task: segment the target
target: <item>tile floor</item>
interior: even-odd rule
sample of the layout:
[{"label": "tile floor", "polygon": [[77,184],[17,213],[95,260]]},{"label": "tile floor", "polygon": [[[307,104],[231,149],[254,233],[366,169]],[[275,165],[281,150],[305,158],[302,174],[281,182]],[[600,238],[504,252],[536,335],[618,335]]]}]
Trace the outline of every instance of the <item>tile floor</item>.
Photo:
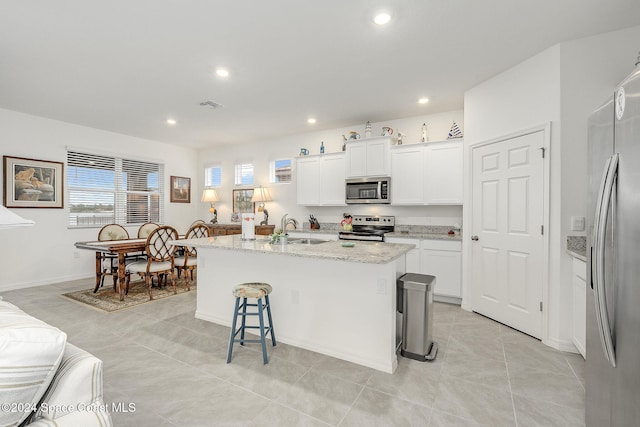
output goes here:
[{"label": "tile floor", "polygon": [[[235,346],[232,364],[225,364],[229,328],[194,319],[196,291],[113,313],[105,313],[59,296],[64,292],[90,287],[93,280],[79,280],[59,284],[6,292],[3,297],[29,313],[65,331],[69,341],[104,360],[104,396],[107,403],[135,403],[135,411],[111,413],[116,426],[432,426],[584,426],[584,360],[578,355],[555,351],[536,340],[495,322],[452,305],[436,304],[434,312],[435,339],[440,349],[435,363],[421,363],[400,357],[397,371],[391,375],[281,343],[270,352],[270,364],[262,365],[259,345]],[[273,309],[277,312],[277,296],[274,292]]]}]

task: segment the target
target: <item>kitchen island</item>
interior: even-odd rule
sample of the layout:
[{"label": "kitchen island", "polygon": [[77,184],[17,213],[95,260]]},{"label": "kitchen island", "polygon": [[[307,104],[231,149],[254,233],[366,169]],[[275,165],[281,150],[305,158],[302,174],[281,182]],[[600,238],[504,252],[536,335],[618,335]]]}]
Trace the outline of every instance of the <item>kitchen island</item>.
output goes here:
[{"label": "kitchen island", "polygon": [[405,253],[412,249],[411,245],[368,242],[356,242],[353,247],[343,247],[340,241],[330,241],[317,244],[302,243],[270,244],[268,238],[259,236],[253,241],[242,241],[239,235],[180,240],[179,244],[197,247],[198,254],[198,282],[196,318],[227,326],[231,325],[234,303],[232,288],[241,282],[266,282],[274,286],[270,298],[276,338],[282,342],[387,372],[392,373],[397,366],[396,349],[396,279],[405,271]]}]

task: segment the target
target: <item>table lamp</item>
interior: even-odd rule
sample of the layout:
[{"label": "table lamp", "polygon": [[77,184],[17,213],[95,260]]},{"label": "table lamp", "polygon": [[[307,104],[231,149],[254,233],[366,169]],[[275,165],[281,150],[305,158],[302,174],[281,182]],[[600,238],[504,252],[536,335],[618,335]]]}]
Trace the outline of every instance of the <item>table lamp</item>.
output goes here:
[{"label": "table lamp", "polygon": [[203,202],[209,202],[210,206],[209,211],[211,215],[211,220],[209,221],[213,224],[217,224],[217,211],[215,208],[214,203],[220,200],[218,197],[217,192],[215,188],[205,188],[201,200]]},{"label": "table lamp", "polygon": [[258,212],[264,212],[264,219],[260,223],[260,225],[268,225],[268,218],[269,214],[265,207],[265,202],[268,202],[272,201],[269,191],[266,187],[259,186],[259,187],[254,188],[253,195],[251,202],[259,202],[258,208]]},{"label": "table lamp", "polygon": [[30,226],[35,224],[34,221],[25,219],[15,214],[3,206],[0,206],[0,229],[5,229],[23,226]]}]

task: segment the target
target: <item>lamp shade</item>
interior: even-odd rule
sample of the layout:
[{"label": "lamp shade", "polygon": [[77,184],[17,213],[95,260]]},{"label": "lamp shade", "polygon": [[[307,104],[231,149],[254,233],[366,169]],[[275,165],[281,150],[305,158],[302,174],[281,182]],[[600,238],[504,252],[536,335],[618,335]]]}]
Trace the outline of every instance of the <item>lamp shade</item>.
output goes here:
[{"label": "lamp shade", "polygon": [[267,188],[261,186],[259,187],[254,188],[253,195],[251,201],[252,202],[268,202],[272,201],[270,194]]},{"label": "lamp shade", "polygon": [[15,214],[3,206],[0,206],[0,229],[5,229],[23,226],[30,226],[35,224],[34,221],[25,219]]},{"label": "lamp shade", "polygon": [[216,202],[220,200],[215,189],[216,188],[205,188],[203,192],[201,201],[204,202]]}]

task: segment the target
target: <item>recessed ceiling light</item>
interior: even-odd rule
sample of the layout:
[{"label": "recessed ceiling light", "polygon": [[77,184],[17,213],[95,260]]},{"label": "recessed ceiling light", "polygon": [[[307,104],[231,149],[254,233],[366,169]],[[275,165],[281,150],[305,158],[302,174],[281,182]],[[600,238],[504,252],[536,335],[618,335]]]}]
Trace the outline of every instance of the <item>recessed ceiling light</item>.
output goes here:
[{"label": "recessed ceiling light", "polygon": [[222,68],[218,68],[217,70],[216,68],[216,75],[220,77],[228,77],[229,75],[229,71],[226,69]]},{"label": "recessed ceiling light", "polygon": [[384,12],[382,12],[377,14],[374,18],[374,22],[378,25],[384,25],[390,22],[391,18],[391,14]]},{"label": "recessed ceiling light", "polygon": [[172,126],[177,124],[176,120],[172,119],[167,119],[166,122],[167,124]]},{"label": "recessed ceiling light", "polygon": [[418,99],[418,103],[421,104],[425,104],[429,102],[429,99],[425,97],[421,97],[423,98]]},{"label": "recessed ceiling light", "polygon": [[316,123],[316,119],[314,118],[310,118],[306,121],[310,124],[314,124]]}]

